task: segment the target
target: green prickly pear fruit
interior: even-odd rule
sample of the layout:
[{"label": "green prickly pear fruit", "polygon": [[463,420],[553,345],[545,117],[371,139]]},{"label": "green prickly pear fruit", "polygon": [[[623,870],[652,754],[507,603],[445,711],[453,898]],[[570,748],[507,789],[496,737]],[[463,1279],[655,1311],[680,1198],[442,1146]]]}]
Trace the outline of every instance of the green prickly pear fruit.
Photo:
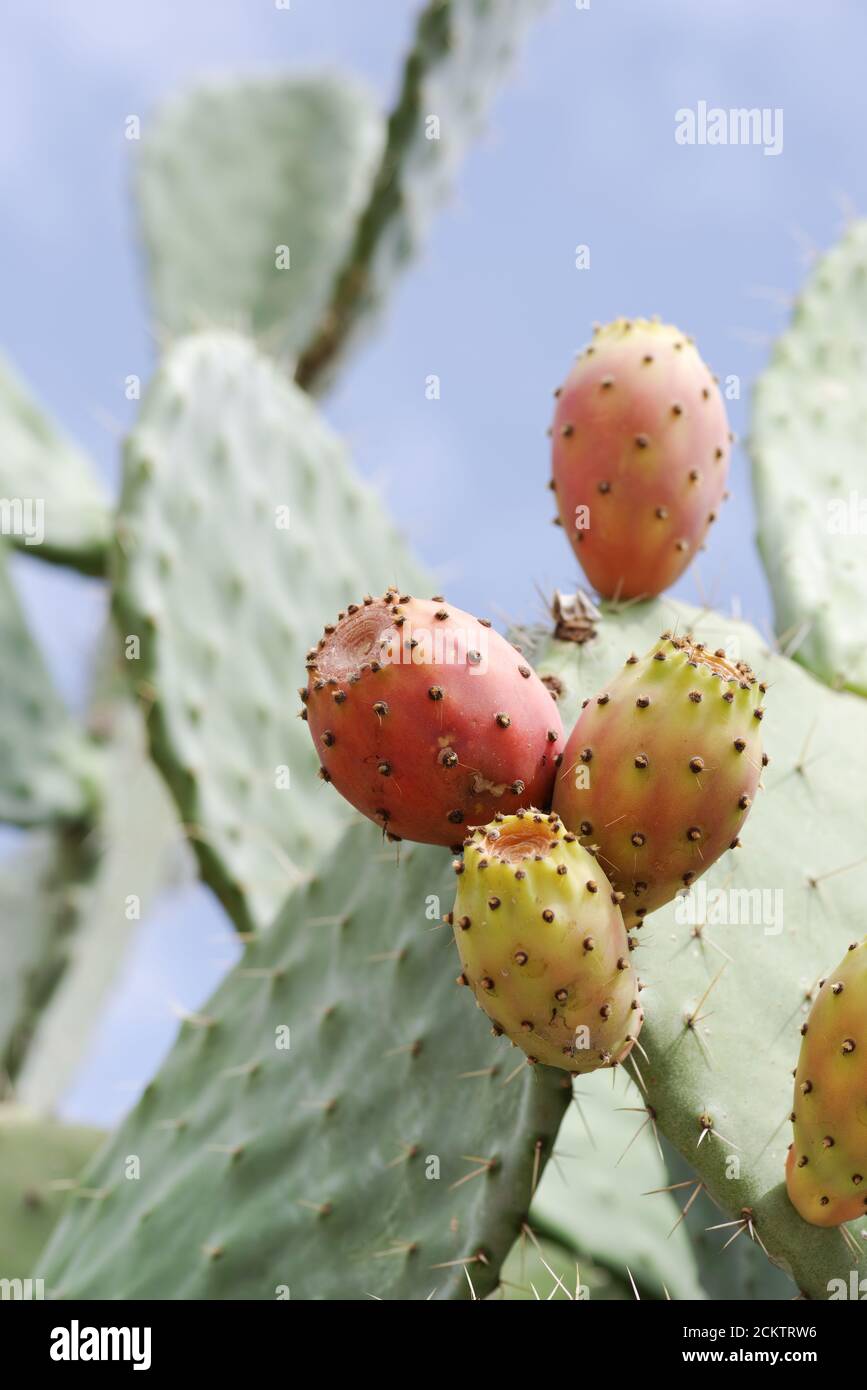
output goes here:
[{"label": "green prickly pear fruit", "polygon": [[867,938],[851,945],[837,968],[823,981],[806,1023],[802,1027],[803,1040],[796,1072],[792,1118],[794,1139],[787,1156],[786,1181],[790,1199],[803,1220],[818,1226],[838,1226],[867,1212]]},{"label": "green prickly pear fruit", "polygon": [[459,983],[468,985],[498,1034],[505,1034],[526,1053],[531,1063],[540,1062],[572,1072],[587,1072],[623,1062],[633,1047],[643,1021],[637,978],[630,962],[630,946],[616,894],[597,861],[554,815],[521,810],[475,830],[465,842],[463,860],[455,863],[459,887],[451,919],[462,966]]},{"label": "green prickly pear fruit", "polygon": [[654,321],[619,319],[595,332],[594,340],[580,356],[559,391],[552,433],[554,486],[561,522],[591,583],[603,597],[624,598],[656,596],[676,581],[701,545],[724,499],[731,438],[724,404],[716,382],[691,340],[675,327]]},{"label": "green prickly pear fruit", "polygon": [[733,848],[753,801],[766,758],[761,745],[762,695],[765,689],[744,661],[731,662],[723,651],[708,652],[700,641],[665,633],[642,660],[631,654],[621,672],[595,697],[586,701],[565,749],[555,787],[553,808],[568,828],[591,842],[615,887],[624,894],[623,913],[628,928],[640,926],[644,917],[689,887],[729,848]]}]

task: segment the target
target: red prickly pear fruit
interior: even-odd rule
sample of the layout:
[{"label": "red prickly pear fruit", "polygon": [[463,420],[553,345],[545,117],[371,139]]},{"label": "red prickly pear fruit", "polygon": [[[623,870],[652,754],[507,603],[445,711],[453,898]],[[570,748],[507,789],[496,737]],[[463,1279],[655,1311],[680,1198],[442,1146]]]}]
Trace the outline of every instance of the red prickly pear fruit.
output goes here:
[{"label": "red prickly pear fruit", "polygon": [[836,1226],[867,1214],[867,938],[850,946],[842,961],[822,984],[802,1031],[803,1036],[795,1080],[792,1118],[794,1137],[786,1162],[786,1181],[789,1198],[802,1218],[815,1226]]},{"label": "red prickly pear fruit", "polygon": [[468,824],[488,822],[497,810],[511,811],[528,802],[549,806],[563,735],[561,717],[551,694],[517,649],[482,621],[439,599],[419,600],[394,590],[349,606],[308,655],[308,686],[301,691],[306,719],[322,764],[322,773],[352,805],[379,824],[390,837],[460,848]]},{"label": "red prickly pear fruit", "polygon": [[613,889],[600,865],[556,817],[531,810],[503,817],[475,831],[465,843],[463,861],[455,864],[458,875],[457,897],[451,919],[462,966],[459,983],[468,985],[498,1034],[504,1034],[528,1055],[527,1059],[581,1074],[623,1062],[633,1047],[643,1021],[637,977],[631,965],[629,940]]},{"label": "red prickly pear fruit", "polygon": [[643,659],[630,655],[623,669],[595,698],[587,700],[567,743],[557,777],[552,807],[568,827],[592,843],[616,889],[624,893],[623,912],[627,927],[639,927],[644,917],[696,881],[729,848],[734,848],[759,784],[764,760],[760,735],[764,689],[745,662],[731,662],[722,651],[708,652],[703,644],[666,633]]},{"label": "red prickly pear fruit", "polygon": [[701,545],[724,499],[731,439],[724,404],[715,380],[690,339],[674,327],[652,321],[619,319],[598,330],[558,392],[552,432],[553,481],[560,521],[591,584],[604,597],[625,599],[658,595],[676,581]]}]

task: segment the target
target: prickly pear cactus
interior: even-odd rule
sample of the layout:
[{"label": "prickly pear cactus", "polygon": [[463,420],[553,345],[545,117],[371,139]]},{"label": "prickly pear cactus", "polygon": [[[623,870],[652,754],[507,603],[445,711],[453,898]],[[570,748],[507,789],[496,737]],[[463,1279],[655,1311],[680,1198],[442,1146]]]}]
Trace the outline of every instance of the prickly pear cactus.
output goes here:
[{"label": "prickly pear cactus", "polygon": [[802,1026],[802,1041],[795,1081],[792,1117],[794,1139],[787,1158],[787,1186],[791,1200],[805,1220],[819,1226],[833,1226],[867,1216],[867,1040],[867,939],[851,942],[843,958],[822,981],[807,1020]]},{"label": "prickly pear cactus", "polygon": [[344,78],[274,78],[211,84],[188,93],[145,124],[136,184],[158,326],[174,336],[205,327],[223,326],[249,331],[280,356],[295,357],[312,333],[326,307],[333,280],[348,250],[354,225],[366,203],[383,144],[383,120],[368,94]]},{"label": "prickly pear cactus", "polygon": [[619,319],[597,330],[558,391],[552,433],[553,485],[561,524],[593,587],[604,597],[622,599],[656,596],[675,582],[701,545],[724,499],[731,439],[720,389],[690,338],[675,327],[643,319]]},{"label": "prickly pear cactus", "polygon": [[786,1194],[784,1177],[792,1088],[803,1023],[818,980],[859,933],[867,871],[863,858],[867,812],[862,790],[867,773],[867,709],[853,696],[830,691],[797,666],[769,650],[751,628],[668,600],[605,613],[597,636],[582,645],[552,641],[532,654],[540,673],[556,676],[566,689],[560,702],[567,725],[583,698],[601,691],[631,649],[640,649],[665,627],[693,635],[762,671],[770,689],[763,735],[770,762],[739,849],[723,856],[687,897],[658,910],[640,931],[634,959],[646,989],[641,997],[647,1018],[640,1039],[648,1058],[632,1056],[660,1128],[695,1168],[710,1194],[743,1229],[743,1239],[760,1238],[771,1259],[787,1271],[810,1298],[827,1298],[830,1280],[867,1267],[860,1222],[850,1246],[839,1230],[821,1230],[802,1221]]},{"label": "prickly pear cactus", "polygon": [[207,880],[242,930],[268,924],[289,892],[335,841],[351,812],[319,779],[294,689],[312,634],[370,584],[384,587],[393,581],[428,585],[368,489],[354,478],[341,446],[306,397],[244,339],[224,332],[183,339],[169,352],[143,404],[142,416],[127,446],[114,572],[114,607],[128,671],[145,709],[153,754],[169,784]]},{"label": "prickly pear cactus", "polygon": [[0,359],[0,496],[7,502],[42,504],[41,516],[25,509],[22,515],[27,526],[23,533],[5,531],[11,541],[30,555],[74,567],[90,574],[102,574],[111,533],[111,514],[107,495],[85,455],[60,435],[59,431],[30,395],[9,364]]},{"label": "prickly pear cactus", "polygon": [[864,601],[867,584],[867,491],[862,484],[864,476],[864,425],[867,407],[864,367],[867,356],[867,220],[854,223],[840,244],[818,262],[798,300],[790,326],[777,342],[771,361],[756,385],[750,433],[759,545],[774,597],[777,634],[795,659],[829,684],[867,695],[867,620]]},{"label": "prickly pear cactus", "polygon": [[504,1035],[525,1052],[531,1062],[581,1073],[619,1065],[634,1047],[643,1020],[637,978],[631,964],[629,942],[617,900],[600,865],[554,815],[521,811],[474,830],[465,843],[463,858],[454,864],[458,886],[451,918],[462,969],[461,977],[499,1035]]},{"label": "prickly pear cactus", "polygon": [[[291,896],[275,925],[248,943],[244,957],[209,1001],[186,1022],[166,1063],[84,1179],[102,1198],[81,1202],[68,1214],[39,1265],[56,1297],[193,1298],[308,1298],[469,1298],[468,1271],[478,1298],[490,1292],[523,1221],[570,1096],[568,1078],[548,1069],[533,1069],[490,1036],[455,984],[456,961],[448,927],[440,923],[454,884],[447,852],[417,846],[383,847],[377,829],[359,818],[321,869]],[[128,1182],[122,1165],[130,1152],[141,1157],[141,1180]]]}]

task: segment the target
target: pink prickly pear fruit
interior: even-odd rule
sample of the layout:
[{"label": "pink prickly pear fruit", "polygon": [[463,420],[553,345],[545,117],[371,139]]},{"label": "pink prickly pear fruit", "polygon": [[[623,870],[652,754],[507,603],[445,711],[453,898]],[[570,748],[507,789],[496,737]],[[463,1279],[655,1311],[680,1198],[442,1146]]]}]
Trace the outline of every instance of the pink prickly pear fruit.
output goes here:
[{"label": "pink prickly pear fruit", "polygon": [[465,843],[463,860],[455,863],[459,886],[451,919],[462,967],[458,982],[469,986],[478,1004],[491,1019],[495,1034],[504,1034],[527,1054],[529,1060],[575,1072],[587,1072],[624,1062],[636,1041],[643,1019],[638,994],[640,986],[630,962],[630,946],[616,896],[600,865],[554,815],[522,810],[474,830]]},{"label": "pink prickly pear fruit", "polygon": [[594,340],[579,357],[558,393],[552,432],[553,481],[560,521],[591,584],[604,597],[623,599],[658,595],[677,580],[701,545],[724,500],[731,438],[723,401],[715,380],[691,340],[676,328],[653,321],[619,319],[595,332]]},{"label": "pink prickly pear fruit", "polygon": [[816,1226],[835,1226],[867,1214],[867,938],[851,945],[837,968],[823,982],[802,1030],[803,1036],[795,1080],[792,1120],[794,1136],[786,1161],[786,1181],[789,1198],[804,1220]]},{"label": "pink prickly pear fruit", "polygon": [[640,926],[644,917],[690,887],[727,849],[737,847],[739,833],[752,805],[766,759],[761,746],[762,695],[765,689],[745,662],[731,662],[722,651],[709,652],[701,642],[665,633],[644,658],[629,656],[621,672],[594,698],[586,701],[567,743],[555,786],[553,808],[567,826],[592,843],[615,888],[624,894],[623,913],[628,928]]},{"label": "pink prickly pear fruit", "polygon": [[305,716],[321,761],[321,774],[355,807],[380,825],[389,837],[460,848],[467,824],[487,822],[497,810],[512,811],[529,801],[548,806],[563,738],[562,721],[551,694],[517,649],[482,620],[471,616],[438,598],[420,601],[393,588],[382,597],[350,605],[308,655],[308,683],[301,691]]}]

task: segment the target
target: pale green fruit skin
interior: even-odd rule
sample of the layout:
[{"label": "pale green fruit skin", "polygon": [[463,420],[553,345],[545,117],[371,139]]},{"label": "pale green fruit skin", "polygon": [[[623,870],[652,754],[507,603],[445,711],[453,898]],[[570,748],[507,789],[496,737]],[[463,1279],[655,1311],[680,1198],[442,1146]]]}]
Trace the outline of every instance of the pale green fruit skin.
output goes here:
[{"label": "pale green fruit skin", "polygon": [[463,862],[456,862],[458,887],[452,922],[463,970],[458,982],[467,984],[495,1027],[526,1053],[529,1060],[579,1073],[616,1065],[628,1056],[643,1022],[637,978],[630,962],[630,945],[616,895],[599,864],[555,816],[526,810],[475,829],[465,843]]}]

